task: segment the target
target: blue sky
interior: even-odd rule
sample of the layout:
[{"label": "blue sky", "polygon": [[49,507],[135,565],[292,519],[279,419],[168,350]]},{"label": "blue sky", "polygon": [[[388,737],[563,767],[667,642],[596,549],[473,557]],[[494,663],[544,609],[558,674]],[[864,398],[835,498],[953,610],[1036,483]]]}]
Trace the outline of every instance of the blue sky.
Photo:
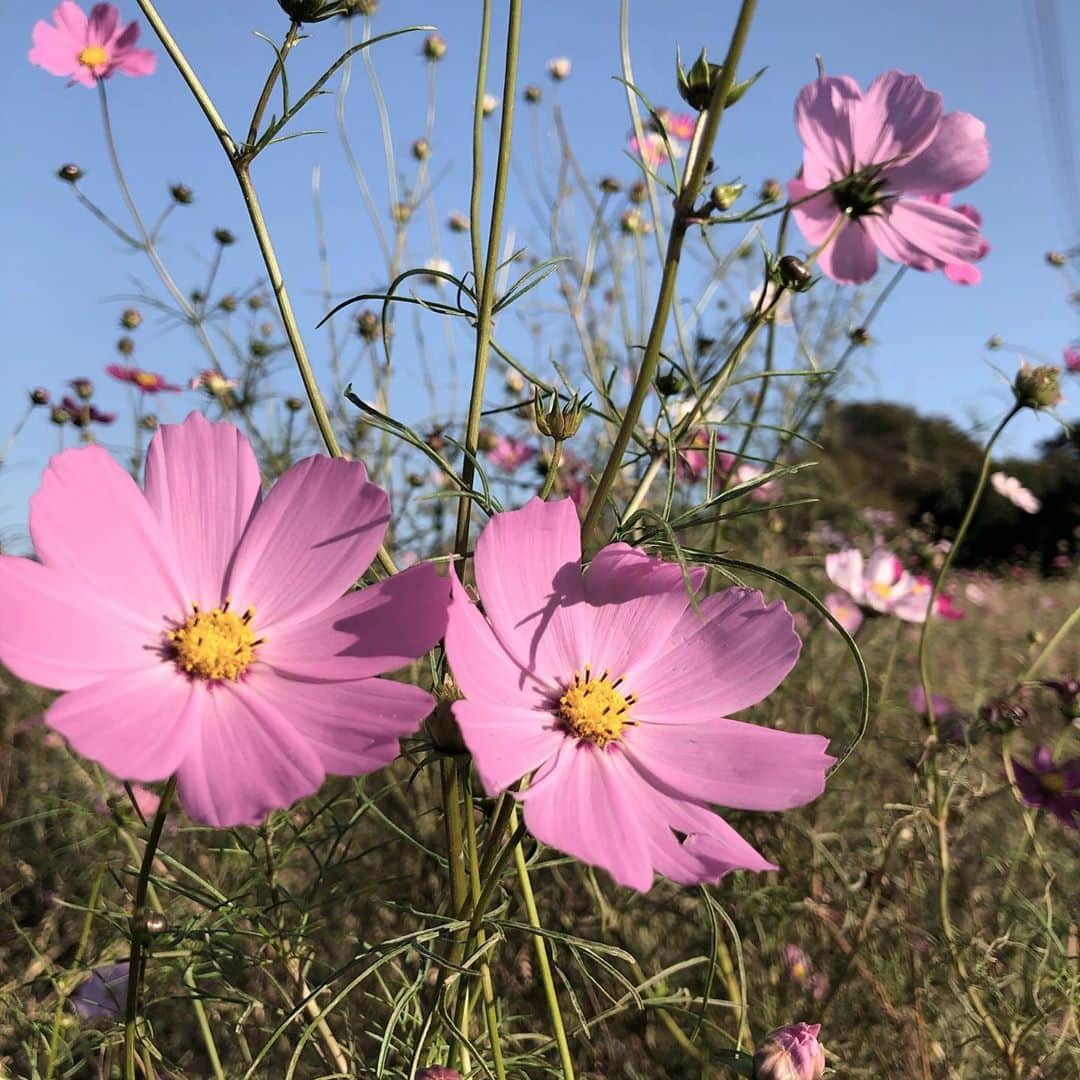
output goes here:
[{"label": "blue sky", "polygon": [[[916,72],[953,108],[973,112],[988,123],[992,169],[963,196],[980,208],[992,247],[979,288],[957,289],[938,275],[909,274],[881,319],[853,396],[892,398],[968,422],[998,414],[1008,394],[985,361],[1013,369],[1012,356],[987,354],[983,344],[994,332],[1055,363],[1078,328],[1059,279],[1043,262],[1044,251],[1073,243],[1065,201],[1050,166],[1024,6],[959,0],[891,5],[762,0],[746,51],[745,70],[770,69],[745,103],[725,118],[716,156],[719,173],[757,185],[764,176],[793,176],[801,151],[790,119],[794,96],[814,75],[814,55],[821,52],[830,72],[851,74],[864,84],[890,66]],[[5,145],[0,283],[5,303],[4,394],[0,396],[0,444],[23,411],[26,389],[39,383],[55,390],[69,377],[88,374],[100,384],[100,404],[125,408],[124,387],[106,384],[123,294],[149,271],[84,212],[52,174],[62,162],[76,161],[87,171],[85,191],[119,214],[120,202],[108,172],[95,94],[30,67],[26,59],[32,24],[51,12],[52,3],[20,0],[0,10],[0,117]],[[211,229],[228,225],[241,241],[228,252],[222,280],[241,289],[261,270],[229,167],[166,57],[160,54],[158,75],[137,81],[117,75],[109,85],[120,150],[137,199],[151,219],[167,200],[167,184],[182,180],[196,190],[197,202],[175,214],[161,251],[187,288],[203,279]],[[337,138],[333,133],[283,144],[261,158],[254,171],[285,271],[317,359],[324,340],[311,330],[321,313],[311,197],[311,168],[319,163],[336,288],[346,292],[366,290],[379,281],[377,248]],[[633,168],[621,153],[629,122],[618,74],[618,0],[526,2],[520,79],[552,92],[543,67],[552,55],[570,56],[574,74],[558,90],[585,173],[633,179]],[[245,127],[272,56],[255,29],[279,40],[287,24],[273,0],[160,0],[160,9],[234,129]],[[450,45],[439,70],[434,170],[440,217],[467,206],[472,89],[479,3],[396,0],[382,4],[376,31],[417,23],[435,23]],[[672,77],[675,46],[691,57],[703,44],[717,60],[723,53],[737,6],[734,0],[633,0],[630,13],[636,81],[655,103],[676,102]],[[387,97],[399,155],[424,128],[426,79],[417,36],[379,45],[372,55]],[[0,475],[0,527],[17,533],[55,433],[44,423],[31,423]],[[357,68],[349,108],[350,134],[383,207],[387,202],[379,132],[368,82]],[[189,337],[151,322],[139,332],[139,363],[181,382],[203,364]],[[523,244],[541,240],[520,185],[538,166],[533,117],[522,112],[516,147],[520,166],[505,222]],[[327,66],[343,45],[342,23],[319,24],[296,55],[295,86]],[[1048,418],[1025,417],[1009,434],[1005,449],[1022,453],[1057,429]],[[1058,39],[1065,58],[1080,52],[1080,5],[1063,4]],[[334,128],[332,97],[315,102],[301,126]],[[432,251],[426,220],[410,232],[410,253],[419,263]],[[169,401],[163,415],[182,416],[196,400],[188,395]],[[498,1],[493,56],[498,65],[506,4]],[[461,239],[442,232],[443,252],[460,263]],[[426,325],[429,349],[443,341],[441,327]],[[1074,124],[1080,113],[1074,78],[1070,101]],[[124,0],[122,17],[137,18],[137,5]],[[1080,380],[1065,390],[1076,401]]]}]

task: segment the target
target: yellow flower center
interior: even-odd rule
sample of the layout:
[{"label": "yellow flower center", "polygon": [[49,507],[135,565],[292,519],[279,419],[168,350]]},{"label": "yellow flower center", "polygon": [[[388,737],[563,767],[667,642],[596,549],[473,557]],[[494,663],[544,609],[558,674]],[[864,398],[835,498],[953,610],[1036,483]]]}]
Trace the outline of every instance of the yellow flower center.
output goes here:
[{"label": "yellow flower center", "polygon": [[1039,783],[1044,792],[1051,796],[1059,796],[1063,793],[1065,786],[1064,775],[1061,770],[1054,770],[1043,773],[1039,777]]},{"label": "yellow flower center", "polygon": [[222,607],[206,612],[200,611],[198,605],[193,605],[193,614],[180,626],[167,634],[175,661],[185,672],[206,680],[238,679],[255,659],[255,648],[266,639],[257,639],[250,624],[255,611],[249,607],[241,616],[229,610],[230,602],[227,598]]},{"label": "yellow flower center", "polygon": [[874,590],[884,599],[888,598],[892,591],[893,587],[892,585],[886,583],[878,582],[873,585]]},{"label": "yellow flower center", "polygon": [[92,45],[81,50],[78,55],[78,61],[82,64],[88,67],[94,67],[105,65],[108,61],[108,54],[102,46]]},{"label": "yellow flower center", "polygon": [[566,728],[576,737],[589,740],[601,748],[620,737],[624,726],[633,722],[628,720],[629,707],[637,701],[632,695],[620,693],[618,687],[622,679],[610,680],[606,672],[598,678],[593,678],[587,666],[583,677],[575,673],[573,682],[565,691],[559,700],[558,713]]},{"label": "yellow flower center", "polygon": [[137,385],[144,388],[152,388],[157,386],[158,381],[158,377],[152,373],[139,370],[136,373],[134,378]]}]

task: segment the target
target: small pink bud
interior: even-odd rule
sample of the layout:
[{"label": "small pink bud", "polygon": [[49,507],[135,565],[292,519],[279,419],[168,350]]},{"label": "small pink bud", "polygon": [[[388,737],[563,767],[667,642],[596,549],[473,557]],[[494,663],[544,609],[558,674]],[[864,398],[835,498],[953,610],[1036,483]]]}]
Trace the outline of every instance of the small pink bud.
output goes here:
[{"label": "small pink bud", "polygon": [[822,1077],[825,1066],[824,1052],[817,1038],[821,1025],[801,1023],[782,1027],[770,1033],[756,1050],[754,1057],[754,1080],[818,1080]]},{"label": "small pink bud", "polygon": [[461,1080],[461,1075],[457,1070],[443,1066],[430,1066],[420,1070],[416,1076],[416,1080]]}]

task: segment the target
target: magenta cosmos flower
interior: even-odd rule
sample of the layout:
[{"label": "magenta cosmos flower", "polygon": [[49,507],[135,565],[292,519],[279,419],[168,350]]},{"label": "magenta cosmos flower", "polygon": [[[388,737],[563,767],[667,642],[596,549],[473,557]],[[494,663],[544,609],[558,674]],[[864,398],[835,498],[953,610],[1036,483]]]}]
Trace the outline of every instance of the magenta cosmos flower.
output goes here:
[{"label": "magenta cosmos flower", "polygon": [[1017,786],[1026,805],[1036,808],[1045,808],[1055,815],[1064,825],[1074,829],[1080,828],[1080,757],[1055,765],[1051,748],[1039,745],[1034,754],[1031,769],[1012,757]]},{"label": "magenta cosmos flower", "polygon": [[941,95],[927,90],[919,78],[893,70],[878,76],[864,94],[852,77],[823,77],[803,88],[795,105],[795,122],[804,147],[802,175],[788,184],[790,199],[805,200],[793,212],[807,243],[825,246],[817,260],[824,274],[843,284],[867,282],[877,270],[877,253],[921,271],[975,261],[984,249],[977,225],[961,212],[922,197],[946,195],[974,183],[989,167],[989,152],[984,123],[966,112],[943,113]]},{"label": "magenta cosmos flower", "polygon": [[113,363],[106,366],[106,373],[117,380],[130,383],[144,393],[154,394],[165,391],[180,392],[181,386],[168,383],[163,375],[146,371],[137,367],[130,367]]},{"label": "magenta cosmos flower", "polygon": [[[445,648],[463,699],[452,707],[485,789],[493,795],[531,773],[523,798],[525,823],[538,840],[610,872],[619,883],[645,892],[658,872],[683,885],[716,880],[732,869],[776,869],[709,808],[712,803],[747,810],[779,810],[805,804],[824,791],[827,738],[766,728],[725,718],[769,695],[793,667],[801,646],[790,614],[780,602],[766,605],[759,592],[733,588],[692,603],[681,568],[619,543],[602,548],[583,574],[578,517],[570,500],[545,503],[535,497],[524,508],[492,517],[477,541],[474,566],[485,618],[455,578]],[[700,589],[706,572],[690,572],[693,591]]]},{"label": "magenta cosmos flower", "polygon": [[1065,370],[1073,374],[1080,374],[1080,347],[1072,346],[1067,346],[1063,352],[1063,362]]},{"label": "magenta cosmos flower", "polygon": [[153,74],[156,66],[156,56],[150,50],[134,47],[141,31],[136,21],[120,28],[118,10],[113,5],[105,3],[95,4],[88,17],[73,0],[65,0],[53,11],[53,25],[40,19],[33,28],[33,46],[29,53],[30,62],[51,74],[70,78],[70,84],[79,83],[92,88],[99,79],[108,78],[116,71],[135,77]]},{"label": "magenta cosmos flower", "polygon": [[149,783],[176,774],[182,803],[191,817],[217,827],[252,823],[320,787],[327,772],[354,776],[372,771],[396,757],[399,737],[415,731],[433,704],[430,695],[415,687],[375,678],[421,655],[442,636],[448,600],[445,582],[426,564],[356,592],[347,592],[375,556],[389,519],[387,494],[369,482],[362,464],[316,456],[295,464],[264,497],[252,447],[235,427],[192,414],[182,425],[162,425],[147,451],[145,491],[99,446],[66,451],[52,458],[30,507],[30,530],[39,561],[0,556],[0,661],[28,682],[64,691],[45,718],[79,752],[124,779]]},{"label": "magenta cosmos flower", "polygon": [[504,471],[513,472],[532,459],[537,453],[536,448],[525,441],[511,436],[500,436],[495,441],[488,455],[492,463]]}]

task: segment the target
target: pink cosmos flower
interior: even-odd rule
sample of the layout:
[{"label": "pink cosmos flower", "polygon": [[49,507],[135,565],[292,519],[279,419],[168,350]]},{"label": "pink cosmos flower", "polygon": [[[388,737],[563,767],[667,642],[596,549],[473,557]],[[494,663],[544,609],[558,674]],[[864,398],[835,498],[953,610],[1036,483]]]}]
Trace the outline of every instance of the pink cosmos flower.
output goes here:
[{"label": "pink cosmos flower", "polygon": [[181,387],[168,383],[163,375],[149,372],[136,367],[128,367],[114,363],[107,365],[105,371],[111,376],[117,380],[133,384],[143,393],[155,394],[164,391],[180,391]]},{"label": "pink cosmos flower", "polygon": [[1080,828],[1080,756],[1061,764],[1055,764],[1051,748],[1040,745],[1035,751],[1031,769],[1012,757],[1018,789],[1028,807],[1049,809],[1064,825],[1074,829]]},{"label": "pink cosmos flower", "polygon": [[84,400],[77,400],[66,394],[61,401],[61,406],[70,418],[74,426],[78,428],[87,428],[92,423],[96,423],[106,426],[116,421],[116,414],[101,411],[93,404]]},{"label": "pink cosmos flower", "polygon": [[[757,486],[747,494],[753,502],[768,503],[781,496],[782,486],[779,479],[773,479]],[[748,483],[756,479],[766,471],[764,468],[748,463],[742,463],[735,469],[733,478],[735,483],[740,484]]]},{"label": "pink cosmos flower", "polygon": [[203,389],[211,397],[223,397],[231,390],[238,386],[238,379],[228,378],[221,373],[212,369],[204,369],[196,376],[192,377],[189,383],[189,389],[194,390]]},{"label": "pink cosmos flower", "polygon": [[827,609],[850,635],[854,636],[864,623],[864,615],[858,603],[845,591],[833,591],[826,595],[824,602]]},{"label": "pink cosmos flower", "polygon": [[372,677],[419,657],[440,638],[446,621],[446,586],[427,564],[358,591],[348,592],[374,556],[390,518],[387,495],[368,481],[363,465],[317,456],[298,462],[264,496],[253,450],[237,428],[192,414],[182,425],[162,425],[148,447],[144,492],[100,446],[66,451],[52,458],[30,507],[30,530],[38,560],[0,556],[0,661],[25,681],[67,692],[49,707],[45,721],[78,751],[123,779],[151,783],[176,774],[182,803],[191,817],[214,826],[245,825],[318,789],[327,772],[355,776],[380,768],[398,755],[398,737],[415,731],[433,703],[419,688]]},{"label": "pink cosmos flower", "polygon": [[[676,453],[676,474],[681,479],[692,483],[707,476],[708,471],[710,432],[702,427],[696,431],[687,445],[678,449]],[[713,470],[726,470],[734,462],[732,456],[722,451],[717,450],[714,455]],[[714,443],[718,445],[726,441],[726,436],[717,432]]]},{"label": "pink cosmos flower", "polygon": [[[982,260],[990,251],[990,243],[980,236],[980,247],[978,253],[971,262],[948,263],[942,268],[946,278],[958,285],[978,285],[981,281],[981,271],[972,263]],[[955,207],[956,212],[965,216],[979,229],[982,225],[982,215],[974,206],[964,204]],[[940,206],[950,206],[951,195],[945,194],[934,196],[925,196],[925,200]]]},{"label": "pink cosmos flower", "polygon": [[883,548],[875,549],[865,564],[861,552],[853,548],[827,555],[825,567],[828,578],[847,593],[856,604],[863,609],[880,614],[894,614],[907,621],[920,622],[925,621],[928,596],[923,600],[921,614],[917,604],[911,598],[916,591],[916,581],[905,569],[897,556]]},{"label": "pink cosmos flower", "polygon": [[79,83],[92,88],[99,79],[108,78],[116,71],[135,77],[153,74],[156,66],[156,56],[150,50],[134,47],[141,30],[135,21],[120,29],[118,10],[112,4],[95,3],[88,18],[79,6],[71,0],[64,0],[53,12],[53,25],[40,19],[33,28],[33,46],[29,53],[30,62],[51,74],[70,78],[69,85]]},{"label": "pink cosmos flower", "polygon": [[1022,484],[1020,480],[1001,471],[991,474],[990,478],[992,486],[997,493],[1001,495],[1018,508],[1029,514],[1037,514],[1042,508],[1041,500]]},{"label": "pink cosmos flower", "polygon": [[821,1025],[801,1022],[777,1029],[767,1035],[754,1053],[753,1074],[756,1080],[818,1080],[823,1075],[825,1067],[824,1051],[818,1040]]},{"label": "pink cosmos flower", "polygon": [[[485,789],[493,795],[531,773],[522,796],[526,826],[541,841],[607,871],[621,884],[645,892],[658,872],[681,884],[715,881],[732,869],[776,869],[716,814],[710,804],[756,810],[780,810],[804,804],[822,793],[830,758],[825,737],[770,729],[725,718],[767,697],[791,670],[801,649],[791,616],[781,602],[767,605],[758,591],[734,588],[702,599],[693,607],[682,569],[620,543],[604,547],[582,573],[579,520],[570,500],[545,503],[535,497],[522,509],[493,516],[476,544],[475,572],[486,619],[454,578],[446,640],[447,656],[464,698],[452,707]],[[703,585],[705,570],[693,570],[689,582],[694,593]]]},{"label": "pink cosmos flower", "polygon": [[817,259],[821,271],[844,285],[868,282],[877,269],[877,252],[919,270],[941,269],[950,264],[967,264],[980,257],[983,242],[975,223],[959,211],[921,198],[948,194],[972,184],[989,168],[989,152],[984,123],[966,112],[943,113],[941,95],[927,90],[918,77],[891,70],[877,77],[864,94],[852,77],[823,77],[803,88],[795,107],[795,122],[804,147],[802,175],[787,184],[791,200],[808,199],[792,211],[805,238],[814,247],[828,243]]},{"label": "pink cosmos flower", "polygon": [[684,156],[685,148],[679,140],[670,138],[666,144],[663,135],[654,131],[646,131],[641,140],[635,135],[629,139],[629,149],[632,154],[640,158],[649,169],[655,171],[669,160],[668,145],[670,145],[672,154],[676,159]]},{"label": "pink cosmos flower", "polygon": [[1069,373],[1076,374],[1080,374],[1080,348],[1073,346],[1069,346],[1064,349],[1063,356],[1064,367]]},{"label": "pink cosmos flower", "polygon": [[696,119],[693,115],[684,113],[675,113],[666,107],[661,107],[656,111],[660,121],[670,138],[688,142],[692,139],[696,128]]},{"label": "pink cosmos flower", "polygon": [[514,472],[522,465],[531,460],[537,453],[536,447],[523,440],[508,436],[500,436],[495,440],[495,444],[488,454],[489,460],[500,469],[509,472]]}]

